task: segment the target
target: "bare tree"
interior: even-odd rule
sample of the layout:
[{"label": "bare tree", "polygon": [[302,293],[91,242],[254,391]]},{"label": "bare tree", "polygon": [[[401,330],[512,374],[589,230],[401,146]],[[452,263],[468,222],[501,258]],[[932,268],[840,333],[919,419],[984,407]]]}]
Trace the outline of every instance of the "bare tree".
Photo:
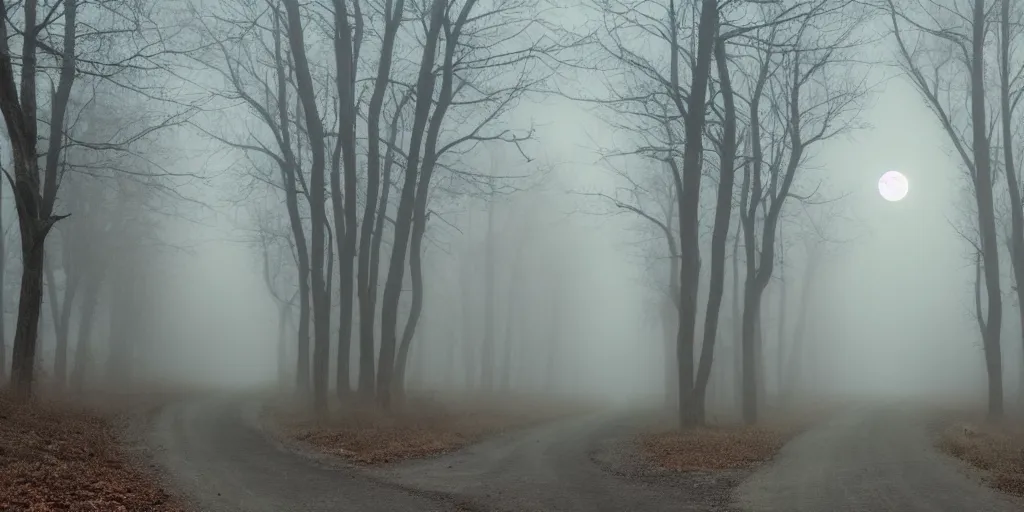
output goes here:
[{"label": "bare tree", "polygon": [[325,196],[326,136],[316,99],[316,94],[305,47],[305,39],[303,35],[303,20],[297,0],[284,0],[287,23],[287,36],[294,63],[298,96],[304,115],[306,132],[312,157],[309,180],[311,239],[310,271],[314,334],[313,355],[313,397],[314,409],[321,414],[326,414],[327,405],[328,366],[330,318],[330,294],[325,281],[325,237],[326,221]]},{"label": "bare tree", "polygon": [[[809,151],[813,146],[853,127],[850,115],[856,113],[866,92],[862,77],[855,76],[837,77],[839,69],[853,67],[845,55],[856,46],[857,19],[827,0],[822,0],[786,35],[782,34],[786,27],[771,26],[767,30],[766,44],[757,49],[757,72],[750,97],[750,159],[744,170],[741,205],[747,265],[743,318],[743,416],[748,425],[757,421],[760,358],[756,341],[763,293],[770,281],[775,265],[779,219],[788,197],[804,197],[792,190],[797,172],[805,166]],[[757,229],[758,209],[762,211],[761,227]]]},{"label": "bare tree", "polygon": [[[386,177],[381,188],[380,118],[390,79],[396,37],[402,22],[405,9],[403,0],[386,0],[383,7],[384,25],[383,37],[376,76],[367,114],[367,168],[366,199],[360,235],[358,265],[358,296],[360,308],[360,329],[359,392],[365,400],[373,396],[375,383],[374,351],[375,345],[375,324],[377,293],[377,267],[379,260],[379,251],[390,181],[390,173],[397,135],[398,119],[409,96],[405,95],[396,108],[384,161]],[[381,209],[378,214],[378,198]]]},{"label": "bare tree", "polygon": [[[1001,346],[1002,302],[993,187],[991,145],[988,129],[984,65],[989,11],[984,0],[975,0],[968,11],[966,3],[902,2],[898,8],[893,0],[888,0],[886,6],[898,52],[898,62],[935,114],[968,171],[976,202],[978,231],[985,285],[987,309],[982,334],[988,380],[988,413],[990,418],[999,418],[1004,414]],[[960,122],[959,102],[965,100],[970,106],[965,128]],[[908,44],[908,36],[915,35],[922,43],[916,48]],[[1019,209],[1019,200],[1013,207]],[[1007,72],[1001,68],[1000,76]]]}]

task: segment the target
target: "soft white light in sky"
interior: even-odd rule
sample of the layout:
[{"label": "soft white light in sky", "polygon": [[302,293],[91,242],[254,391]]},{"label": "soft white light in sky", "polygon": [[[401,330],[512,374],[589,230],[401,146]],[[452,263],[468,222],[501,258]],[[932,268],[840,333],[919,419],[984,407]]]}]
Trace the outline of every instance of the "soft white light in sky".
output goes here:
[{"label": "soft white light in sky", "polygon": [[889,171],[882,175],[878,182],[878,187],[880,195],[885,199],[892,202],[899,201],[905,198],[909,191],[909,183],[907,178],[901,173],[897,171]]}]

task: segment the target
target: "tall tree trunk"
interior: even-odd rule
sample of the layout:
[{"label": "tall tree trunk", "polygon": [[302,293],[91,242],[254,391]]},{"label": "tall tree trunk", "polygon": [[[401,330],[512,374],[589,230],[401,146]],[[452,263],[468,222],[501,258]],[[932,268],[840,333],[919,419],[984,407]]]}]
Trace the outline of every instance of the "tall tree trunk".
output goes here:
[{"label": "tall tree trunk", "polygon": [[19,298],[18,316],[12,360],[12,387],[17,397],[26,398],[31,395],[33,384],[39,325],[41,315],[43,292],[44,254],[44,235],[36,226],[34,219],[18,220],[21,225],[23,270]]},{"label": "tall tree trunk", "polygon": [[422,264],[423,242],[429,216],[427,206],[432,176],[438,157],[438,140],[445,115],[453,99],[456,61],[456,50],[462,28],[467,22],[477,0],[467,0],[463,5],[454,23],[448,23],[445,32],[445,41],[440,89],[433,112],[430,117],[424,144],[422,164],[413,202],[411,238],[409,249],[409,260],[412,282],[412,300],[409,314],[399,349],[397,366],[400,378],[404,378],[404,374],[410,346],[423,309],[424,284],[422,273]]},{"label": "tall tree trunk", "polygon": [[520,240],[515,253],[515,258],[512,264],[512,271],[507,292],[505,331],[501,372],[499,380],[499,385],[501,392],[507,394],[511,392],[511,379],[513,362],[512,347],[514,343],[513,337],[517,332],[513,327],[520,305],[521,290],[523,279],[523,258],[526,246],[525,240]]},{"label": "tall tree trunk", "polygon": [[93,363],[92,328],[95,318],[96,307],[100,298],[100,291],[103,281],[103,272],[97,270],[91,275],[85,277],[81,303],[77,337],[75,361],[70,380],[70,388],[81,391],[84,387],[86,374]]},{"label": "tall tree trunk", "polygon": [[[21,84],[16,86],[12,52],[8,44],[7,26],[0,27],[0,89],[0,107],[8,130],[14,165],[14,193],[19,221],[23,270],[12,359],[12,385],[15,395],[21,398],[31,397],[42,305],[45,239],[55,223],[66,216],[53,216],[58,184],[57,173],[63,146],[66,109],[76,75],[77,5],[76,0],[63,0],[64,32],[59,79],[50,102],[49,134],[42,180],[39,167],[36,88],[37,84],[37,42],[34,37],[22,37]],[[28,0],[22,6],[25,27],[36,27],[38,1]],[[0,18],[8,18],[8,6],[0,4]]]},{"label": "tall tree trunk", "polygon": [[6,231],[3,226],[3,205],[2,200],[3,194],[2,187],[0,187],[0,385],[6,385],[7,369],[6,320],[6,293],[5,280],[7,255],[6,240]]},{"label": "tall tree trunk", "polygon": [[[1011,220],[1011,231],[1009,252],[1014,276],[1024,276],[1024,213],[1014,154],[1014,137],[1012,119],[1014,107],[1010,100],[1011,92],[1010,58],[1012,33],[1010,17],[1010,0],[1000,0],[1000,34],[999,47],[1000,103],[1004,161],[1004,171],[1010,200]],[[1024,290],[1019,281],[1015,287],[1017,298],[1019,319],[1021,323],[1021,331],[1022,347],[1024,347]],[[1024,360],[1022,360],[1020,385],[1021,393],[1019,399],[1024,405]]]},{"label": "tall tree trunk", "polygon": [[678,407],[679,401],[678,393],[679,389],[678,382],[678,365],[676,359],[672,356],[676,347],[676,340],[678,332],[678,306],[676,301],[667,297],[662,300],[660,316],[663,333],[664,350],[663,359],[664,364],[665,396],[667,408],[672,409]]},{"label": "tall tree trunk", "polygon": [[[390,171],[393,164],[393,149],[396,138],[401,113],[410,96],[406,94],[396,108],[389,135],[389,144],[385,154],[383,189],[381,193],[380,132],[380,119],[384,96],[388,88],[395,41],[404,11],[404,0],[398,0],[392,5],[392,0],[386,0],[384,9],[385,27],[377,73],[367,115],[367,176],[366,201],[360,237],[358,267],[360,318],[359,394],[365,401],[373,397],[375,370],[374,356],[375,342],[375,320],[377,293],[377,274],[379,266],[379,253],[390,184]],[[378,196],[380,196],[380,210],[378,214]]]},{"label": "tall tree trunk", "polygon": [[472,307],[476,303],[472,285],[475,281],[472,274],[472,267],[468,266],[460,270],[459,279],[461,296],[460,298],[462,329],[462,346],[464,367],[466,378],[466,390],[472,392],[477,391],[479,370],[476,350],[478,341],[475,335],[475,312]]},{"label": "tall tree trunk", "polygon": [[414,213],[421,148],[431,106],[435,84],[434,65],[441,26],[444,21],[447,3],[442,0],[434,0],[431,9],[429,26],[422,56],[417,84],[417,100],[404,181],[395,222],[395,233],[382,302],[382,327],[379,363],[380,367],[377,376],[377,396],[379,405],[386,409],[390,408],[392,388],[395,369],[395,358],[398,340],[398,307],[404,281],[407,251],[414,220]]},{"label": "tall tree trunk", "polygon": [[777,399],[780,403],[783,392],[785,338],[787,289],[785,277],[784,248],[781,242],[782,231],[780,225],[779,272],[779,279],[778,283],[779,293],[779,297],[777,305],[778,315],[778,320],[776,339],[776,352],[775,357],[776,367],[775,371],[776,375]]},{"label": "tall tree trunk", "polygon": [[545,386],[548,393],[557,392],[560,385],[565,381],[560,372],[566,370],[560,367],[563,355],[564,330],[565,326],[564,320],[566,293],[564,282],[557,281],[553,285],[557,288],[549,296],[552,301],[550,309],[550,331],[548,337],[548,350],[545,377]]},{"label": "tall tree trunk", "polygon": [[287,344],[288,340],[287,331],[289,320],[291,313],[291,304],[279,304],[278,330],[277,353],[277,366],[278,382],[280,386],[284,387],[287,377]]},{"label": "tall tree trunk", "polygon": [[[299,207],[298,173],[302,172],[293,147],[289,110],[291,106],[289,99],[289,83],[291,64],[284,51],[282,36],[284,22],[280,10],[275,8],[273,20],[274,57],[277,99],[277,119],[281,140],[280,146],[283,157],[278,166],[285,198],[285,204],[294,247],[297,269],[299,308],[299,318],[297,326],[296,374],[296,392],[303,397],[308,397],[311,383],[310,366],[310,323],[312,311],[311,300],[312,291],[310,286],[311,262],[303,221]],[[296,108],[297,115],[301,110],[297,103]],[[298,144],[300,139],[297,135],[294,143]]]},{"label": "tall tree trunk", "polygon": [[494,384],[495,342],[495,280],[496,266],[494,222],[494,215],[493,192],[488,201],[488,210],[487,215],[488,225],[485,250],[484,289],[484,330],[481,351],[481,387],[483,392],[488,393],[492,392]]},{"label": "tall tree trunk", "polygon": [[810,248],[810,244],[808,244],[809,249],[807,254],[800,292],[800,304],[793,333],[793,339],[790,345],[786,374],[788,376],[786,389],[783,395],[783,403],[786,404],[795,393],[802,381],[802,365],[804,356],[803,349],[805,343],[808,311],[813,303],[812,298],[813,284],[819,263],[819,251],[817,247]]},{"label": "tall tree trunk", "polygon": [[740,258],[740,241],[743,231],[743,217],[739,216],[737,223],[737,230],[734,237],[732,263],[732,314],[731,319],[733,343],[734,394],[738,411],[742,409],[743,399],[743,375],[742,371],[743,365],[742,338],[742,318],[739,256]]},{"label": "tall tree trunk", "polygon": [[[133,317],[133,305],[136,298],[134,293],[135,277],[130,270],[126,272],[118,272],[112,281],[110,291],[111,297],[109,309],[109,348],[106,369],[107,384],[113,389],[128,384],[131,380],[133,353],[132,346],[135,340],[131,339],[131,329],[129,325]],[[131,269],[131,264],[126,266]]]},{"label": "tall tree trunk", "polygon": [[[355,86],[363,28],[363,20],[358,1],[353,2],[354,27],[349,21],[348,0],[334,0],[334,39],[338,97],[340,131],[332,164],[331,182],[339,266],[339,327],[336,369],[336,389],[340,399],[347,399],[351,394],[350,366],[355,274],[354,268],[358,234],[356,196],[358,187],[356,161],[356,124],[358,119]],[[339,180],[339,160],[344,170],[344,197]],[[372,217],[366,221],[372,224]]]},{"label": "tall tree trunk", "polygon": [[[972,147],[975,163],[974,181],[979,225],[980,244],[983,252],[985,281],[987,296],[987,308],[986,331],[983,338],[989,389],[988,414],[991,419],[1000,419],[1003,415],[1003,388],[1001,354],[1002,300],[1000,284],[998,246],[996,231],[990,156],[984,78],[984,65],[972,65],[971,70],[971,107],[973,140]],[[986,0],[974,0],[974,6],[971,63],[983,63],[987,29]]]},{"label": "tall tree trunk", "polygon": [[311,269],[314,334],[313,363],[313,395],[314,409],[320,414],[326,414],[327,396],[330,314],[330,293],[325,287],[324,275],[325,265],[325,242],[324,225],[326,221],[325,202],[325,181],[326,153],[324,145],[325,137],[323,125],[320,118],[303,36],[302,19],[297,0],[286,0],[284,4],[287,13],[289,46],[294,59],[298,95],[302,105],[312,156],[310,179]]},{"label": "tall tree trunk", "polygon": [[44,263],[47,283],[47,292],[50,298],[50,304],[54,327],[55,341],[54,366],[54,385],[57,390],[64,390],[68,373],[68,351],[69,325],[72,308],[77,291],[79,278],[76,273],[71,272],[65,267],[66,280],[64,289],[63,300],[58,300],[59,292],[52,267],[49,263]]},{"label": "tall tree trunk", "polygon": [[706,116],[705,105],[718,20],[718,0],[702,0],[697,39],[697,47],[686,106],[679,93],[679,63],[681,51],[679,47],[677,14],[674,0],[670,2],[671,19],[671,81],[672,93],[681,114],[685,112],[684,123],[685,138],[682,173],[677,173],[682,182],[682,192],[678,197],[681,258],[679,321],[679,330],[677,336],[677,361],[679,368],[680,426],[687,427],[695,425],[699,422],[694,392],[694,344],[696,324],[700,256],[698,215],[703,159],[703,134]]},{"label": "tall tree trunk", "polygon": [[705,318],[703,339],[698,371],[691,401],[696,424],[704,424],[706,417],[706,393],[711,373],[724,289],[726,246],[730,225],[735,177],[735,160],[737,147],[736,112],[728,65],[725,40],[720,37],[716,37],[714,52],[724,104],[723,134],[720,151],[720,161],[719,182],[711,249],[711,263],[709,292]]}]

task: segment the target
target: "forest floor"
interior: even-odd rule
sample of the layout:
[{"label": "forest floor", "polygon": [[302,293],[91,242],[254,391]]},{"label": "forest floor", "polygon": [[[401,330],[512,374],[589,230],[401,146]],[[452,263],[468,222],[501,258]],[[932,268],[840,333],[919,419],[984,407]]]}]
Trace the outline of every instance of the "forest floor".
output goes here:
[{"label": "forest floor", "polygon": [[489,437],[570,416],[588,412],[591,408],[584,404],[560,402],[542,398],[514,397],[487,400],[470,397],[433,398],[410,397],[406,403],[389,413],[372,406],[342,406],[332,399],[328,418],[316,418],[307,411],[293,405],[281,403],[270,404],[263,411],[264,422],[275,437],[284,442],[301,446],[329,456],[334,456],[359,465],[379,465],[449,453]]},{"label": "forest floor", "polygon": [[750,468],[771,459],[797,431],[760,426],[756,427],[723,426],[719,427],[705,427],[689,430],[674,429],[640,434],[636,440],[639,455],[648,463],[662,469],[673,471],[712,471]]},{"label": "forest floor", "polygon": [[985,482],[996,489],[1018,497],[1024,497],[1024,423],[1018,419],[999,424],[987,423],[980,414],[972,418],[962,416],[954,420],[945,422],[939,433],[937,445],[942,451],[971,465],[981,471]]},{"label": "forest floor", "polygon": [[679,430],[676,418],[663,416],[652,420],[634,439],[639,463],[647,465],[653,469],[676,472],[695,472],[751,469],[772,459],[788,441],[813,424],[820,422],[822,418],[817,414],[800,413],[784,417],[771,417],[755,426],[745,426],[737,422],[721,422],[694,429]]},{"label": "forest floor", "polygon": [[695,471],[714,471],[750,469],[769,461],[791,439],[814,424],[820,423],[835,411],[835,406],[813,404],[799,410],[769,410],[757,426],[744,426],[738,418],[732,418],[727,414],[709,415],[709,426],[680,431],[675,417],[660,415],[648,420],[648,425],[634,439],[639,462],[658,470],[682,472]]},{"label": "forest floor", "polygon": [[138,418],[153,414],[165,400],[167,396],[123,396],[114,401],[90,399],[86,405],[52,397],[40,397],[30,403],[17,402],[7,391],[0,391],[0,511],[121,511],[176,512],[190,509],[166,490],[149,460],[130,445],[129,425],[135,425]]}]

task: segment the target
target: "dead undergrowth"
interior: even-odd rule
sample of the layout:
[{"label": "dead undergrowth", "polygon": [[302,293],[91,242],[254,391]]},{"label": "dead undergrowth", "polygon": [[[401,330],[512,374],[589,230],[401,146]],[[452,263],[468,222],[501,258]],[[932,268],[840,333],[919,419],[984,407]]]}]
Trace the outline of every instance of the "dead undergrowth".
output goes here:
[{"label": "dead undergrowth", "polygon": [[358,464],[375,465],[448,453],[488,437],[563,417],[584,412],[588,408],[577,404],[566,404],[518,399],[497,399],[493,400],[465,399],[443,401],[411,397],[402,407],[388,413],[375,407],[365,407],[332,405],[327,418],[317,419],[301,408],[279,404],[268,407],[264,413],[275,434],[291,441],[297,441],[319,452],[339,457]]},{"label": "dead undergrowth", "polygon": [[1001,491],[1018,496],[1024,496],[1024,423],[1019,422],[999,424],[992,424],[981,421],[970,421],[960,420],[948,425],[941,430],[938,441],[938,447],[943,451],[983,471],[985,480],[993,487]]},{"label": "dead undergrowth", "polygon": [[680,429],[674,425],[674,419],[664,418],[635,438],[638,453],[643,463],[660,469],[679,472],[718,471],[750,468],[769,461],[788,441],[814,423],[822,420],[829,413],[823,408],[791,413],[769,415],[760,426],[741,426],[727,422],[690,429]]},{"label": "dead undergrowth", "polygon": [[784,445],[787,438],[782,431],[761,427],[704,427],[695,429],[668,431],[644,434],[638,437],[637,441],[641,454],[647,462],[660,468],[675,471],[709,471],[747,468],[768,460]]},{"label": "dead undergrowth", "polygon": [[159,483],[156,477],[132,460],[119,445],[117,432],[108,413],[73,405],[65,401],[40,399],[28,404],[16,401],[6,392],[0,391],[0,511],[109,511],[176,512],[186,510]]}]

